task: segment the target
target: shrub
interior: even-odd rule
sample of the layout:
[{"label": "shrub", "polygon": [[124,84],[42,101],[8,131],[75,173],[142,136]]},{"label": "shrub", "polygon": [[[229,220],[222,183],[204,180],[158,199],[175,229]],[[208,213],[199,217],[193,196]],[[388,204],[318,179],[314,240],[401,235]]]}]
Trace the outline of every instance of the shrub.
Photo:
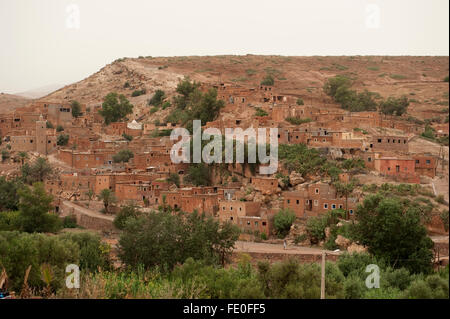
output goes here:
[{"label": "shrub", "polygon": [[273,76],[269,74],[261,81],[261,85],[272,86],[273,86],[275,81],[274,80]]},{"label": "shrub", "polygon": [[81,111],[81,106],[79,102],[74,100],[74,101],[71,102],[72,114],[72,116],[76,118],[80,116],[82,114]]},{"label": "shrub", "polygon": [[404,97],[398,98],[390,97],[386,100],[381,103],[380,106],[380,110],[383,114],[400,116],[405,113],[409,104],[409,100],[406,96],[402,96]]},{"label": "shrub", "polygon": [[141,214],[141,213],[137,208],[136,206],[132,205],[128,205],[126,206],[121,208],[121,210],[117,214],[114,219],[113,223],[116,228],[122,230],[125,228],[127,221],[131,218],[138,218]]},{"label": "shrub", "polygon": [[46,128],[52,129],[53,128],[54,128],[53,124],[49,121],[47,121],[46,124]]},{"label": "shrub", "polygon": [[287,117],[285,120],[290,123],[294,125],[301,125],[301,124],[310,122],[313,121],[309,118],[291,117]]},{"label": "shrub", "polygon": [[129,219],[119,241],[119,256],[124,263],[133,267],[142,265],[146,268],[151,268],[157,266],[161,269],[171,270],[177,263],[181,263],[190,257],[196,260],[204,260],[213,264],[223,264],[229,258],[240,231],[234,225],[227,223],[221,225],[211,217],[206,217],[204,214],[200,215],[195,212],[190,214],[179,213],[169,214],[162,212],[151,212],[136,219]]},{"label": "shrub", "polygon": [[58,125],[56,129],[57,132],[61,132],[65,130],[64,129],[63,126],[59,125]]},{"label": "shrub", "polygon": [[131,158],[135,157],[134,156],[133,152],[127,149],[123,149],[125,150],[120,150],[118,153],[113,156],[113,162],[115,163],[119,163],[128,162]]},{"label": "shrub", "polygon": [[107,125],[112,122],[116,122],[124,118],[129,114],[132,113],[133,106],[126,98],[123,94],[118,95],[117,93],[113,92],[107,95],[104,99],[101,110],[99,110],[99,114],[104,117],[105,122]]},{"label": "shrub", "polygon": [[150,99],[148,104],[151,105],[156,106],[160,106],[162,103],[165,97],[165,92],[162,90],[158,89],[154,94],[151,99]]},{"label": "shrub", "polygon": [[256,109],[255,116],[263,117],[264,116],[268,116],[268,113],[262,109],[258,107]]},{"label": "shrub", "polygon": [[131,95],[132,97],[136,97],[142,95],[143,95],[147,92],[146,91],[145,89],[140,89],[142,90],[137,90],[133,91]]},{"label": "shrub", "polygon": [[123,133],[122,136],[128,141],[132,141],[133,140],[133,136],[129,135],[125,133]]},{"label": "shrub", "polygon": [[279,236],[283,238],[289,233],[291,225],[295,220],[296,216],[295,215],[291,210],[287,209],[281,209],[274,217],[274,226],[276,231]]},{"label": "shrub", "polygon": [[298,106],[299,105],[304,105],[304,102],[302,98],[298,98],[296,102]]},{"label": "shrub", "polygon": [[63,134],[59,135],[58,134],[57,141],[57,145],[62,146],[64,146],[68,144],[69,139],[69,135]]},{"label": "shrub", "polygon": [[65,217],[64,218],[62,223],[62,227],[65,228],[75,228],[77,227],[77,223],[76,216],[74,215],[69,215]]}]

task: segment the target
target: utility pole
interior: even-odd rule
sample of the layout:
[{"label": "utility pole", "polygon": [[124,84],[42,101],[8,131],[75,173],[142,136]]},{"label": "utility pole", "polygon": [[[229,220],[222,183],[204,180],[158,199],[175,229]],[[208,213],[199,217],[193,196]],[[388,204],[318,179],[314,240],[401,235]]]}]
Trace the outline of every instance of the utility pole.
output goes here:
[{"label": "utility pole", "polygon": [[322,256],[321,273],[321,294],[320,299],[325,299],[325,265],[326,255],[325,251],[322,251]]}]

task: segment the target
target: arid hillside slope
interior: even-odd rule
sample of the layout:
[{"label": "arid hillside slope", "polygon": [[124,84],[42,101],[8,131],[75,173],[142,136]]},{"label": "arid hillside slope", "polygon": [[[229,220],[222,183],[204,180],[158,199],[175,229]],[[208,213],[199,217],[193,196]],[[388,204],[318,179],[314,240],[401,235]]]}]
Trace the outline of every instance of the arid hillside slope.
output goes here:
[{"label": "arid hillside slope", "polygon": [[16,109],[22,107],[26,105],[30,102],[30,99],[15,95],[8,94],[4,93],[0,93],[0,114],[6,114],[12,112]]},{"label": "arid hillside slope", "polygon": [[[151,57],[129,58],[120,59],[106,66],[86,79],[64,87],[40,99],[43,100],[68,101],[75,99],[83,103],[100,103],[104,96],[112,90],[129,96],[132,103],[137,106],[143,106],[156,89],[163,89],[170,95],[174,90],[179,79],[188,76],[192,79],[206,83],[233,82],[244,87],[256,87],[267,74],[271,74],[275,80],[275,89],[281,94],[292,94],[303,98],[306,104],[324,105],[333,102],[323,92],[322,87],[327,78],[340,74],[349,76],[353,81],[353,89],[360,90],[366,89],[378,93],[382,97],[407,95],[411,102],[408,113],[420,119],[430,118],[441,115],[443,109],[448,108],[448,83],[442,80],[449,74],[449,57],[411,57],[407,56],[395,57],[380,56],[298,57],[245,55],[247,56],[233,56]],[[147,94],[132,99],[131,94],[134,90],[146,88]]]}]

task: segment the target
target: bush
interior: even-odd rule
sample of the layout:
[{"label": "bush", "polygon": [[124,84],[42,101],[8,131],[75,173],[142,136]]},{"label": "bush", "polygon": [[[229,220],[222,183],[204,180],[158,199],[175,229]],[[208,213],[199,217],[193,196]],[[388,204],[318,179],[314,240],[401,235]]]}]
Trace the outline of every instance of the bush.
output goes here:
[{"label": "bush", "polygon": [[124,263],[133,267],[141,265],[148,269],[157,266],[161,269],[171,270],[177,263],[181,263],[190,257],[196,260],[205,260],[213,264],[223,264],[229,258],[240,231],[234,225],[227,223],[221,225],[211,217],[195,213],[189,214],[179,213],[169,214],[162,212],[152,212],[135,219],[129,219],[119,240],[119,256]]},{"label": "bush", "polygon": [[359,277],[355,276],[351,276],[347,278],[346,279],[344,283],[344,288],[345,298],[348,299],[361,299],[366,289],[364,282]]},{"label": "bush", "polygon": [[123,149],[125,150],[120,150],[117,154],[113,156],[113,162],[115,163],[119,163],[128,162],[131,158],[135,157],[134,156],[133,152],[127,149]]},{"label": "bush", "polygon": [[269,74],[261,81],[261,85],[272,86],[273,86],[275,81],[274,80],[273,76]]},{"label": "bush", "polygon": [[65,217],[64,217],[62,225],[63,228],[76,228],[78,226],[77,223],[76,216],[74,215],[69,215]]},{"label": "bush", "polygon": [[165,97],[165,93],[163,90],[159,90],[158,88],[154,94],[151,99],[150,99],[148,104],[151,105],[156,106],[160,106],[162,103]]},{"label": "bush", "polygon": [[137,208],[137,207],[132,205],[128,205],[128,206],[123,207],[115,217],[113,223],[116,228],[122,230],[125,228],[127,221],[131,218],[138,218],[141,214],[141,213]]},{"label": "bush", "polygon": [[61,134],[62,135],[58,135],[57,140],[57,145],[62,146],[64,146],[68,144],[69,139],[69,135]]},{"label": "bush", "polygon": [[296,102],[298,106],[299,105],[304,105],[304,102],[302,98],[298,98]]},{"label": "bush", "polygon": [[49,121],[47,121],[46,124],[46,128],[52,129],[53,128],[54,128],[53,124]]},{"label": "bush", "polygon": [[136,97],[142,95],[143,95],[147,92],[146,91],[145,89],[140,89],[142,90],[137,90],[133,91],[131,95],[132,97]]},{"label": "bush", "polygon": [[289,233],[291,225],[295,221],[296,215],[291,210],[287,209],[281,209],[274,217],[274,226],[276,231],[279,236],[283,238]]},{"label": "bush", "polygon": [[125,133],[123,133],[122,136],[128,141],[132,141],[133,140],[133,136],[129,135]]},{"label": "bush", "polygon": [[155,106],[156,107],[152,107],[150,110],[150,114],[152,114],[158,111],[159,109],[159,108]]},{"label": "bush", "polygon": [[285,120],[290,123],[294,125],[301,125],[301,124],[310,122],[313,121],[309,118],[291,117],[287,117]]},{"label": "bush", "polygon": [[82,114],[81,111],[81,106],[79,102],[74,100],[74,101],[71,102],[72,114],[72,116],[76,118],[80,116]]},{"label": "bush", "polygon": [[211,185],[212,181],[211,180],[211,175],[210,168],[206,165],[203,163],[198,164],[190,165],[188,172],[185,178],[184,177],[184,182],[194,184],[192,185],[199,186],[207,186]]},{"label": "bush", "polygon": [[255,116],[263,117],[264,116],[268,116],[268,113],[262,109],[258,107],[256,109]]},{"label": "bush", "polygon": [[57,132],[61,132],[65,130],[64,129],[63,126],[59,125],[58,125],[56,129]]},{"label": "bush", "polygon": [[99,114],[104,117],[105,122],[108,126],[111,122],[116,122],[124,118],[129,114],[132,113],[133,106],[126,98],[123,94],[118,95],[117,93],[113,92],[107,95],[104,99],[101,110],[99,110]]},{"label": "bush", "polygon": [[408,97],[404,96],[400,98],[396,98],[390,97],[385,101],[380,104],[380,110],[383,114],[400,116],[405,113],[409,104]]},{"label": "bush", "polygon": [[167,182],[171,184],[175,184],[178,188],[180,185],[180,178],[179,174],[175,173],[170,173],[168,179],[167,177]]}]

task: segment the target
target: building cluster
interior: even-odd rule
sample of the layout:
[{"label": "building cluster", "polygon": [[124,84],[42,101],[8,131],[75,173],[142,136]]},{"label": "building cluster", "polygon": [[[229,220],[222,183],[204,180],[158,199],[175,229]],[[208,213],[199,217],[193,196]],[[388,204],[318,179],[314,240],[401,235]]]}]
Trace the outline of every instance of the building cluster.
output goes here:
[{"label": "building cluster", "polygon": [[[90,190],[97,195],[104,189],[112,190],[120,203],[131,201],[146,207],[165,205],[188,212],[197,211],[237,225],[245,231],[270,234],[273,224],[274,211],[261,202],[243,200],[245,194],[242,178],[256,190],[264,194],[281,194],[284,208],[289,208],[300,218],[316,216],[332,209],[345,208],[352,214],[357,204],[356,199],[339,197],[331,184],[321,182],[305,183],[293,191],[280,192],[277,178],[273,176],[261,176],[235,166],[229,168],[233,174],[242,174],[240,182],[202,187],[183,185],[175,187],[166,181],[171,172],[183,176],[188,172],[189,164],[174,164],[170,157],[171,148],[176,141],[171,141],[169,137],[154,137],[153,132],[172,129],[178,125],[170,122],[163,125],[136,121],[118,122],[105,126],[98,112],[98,105],[82,105],[81,115],[74,119],[70,104],[34,102],[31,106],[16,110],[12,115],[0,115],[0,137],[11,145],[11,151],[32,151],[44,155],[52,154],[66,167],[57,179],[47,180],[45,184],[48,191],[60,199],[86,199]],[[278,128],[278,144],[305,144],[312,148],[317,148],[329,155],[346,158],[363,158],[367,168],[377,171],[382,175],[402,182],[420,183],[420,176],[435,177],[438,159],[428,154],[409,154],[409,142],[424,130],[424,126],[412,123],[401,117],[384,116],[376,112],[350,112],[336,108],[297,104],[297,96],[285,95],[277,92],[270,86],[247,88],[222,83],[214,86],[218,92],[218,98],[224,100],[227,113],[240,114],[241,108],[258,107],[268,114],[264,116],[238,117],[219,117],[216,121],[208,122],[205,127],[219,128],[224,134],[225,128]],[[126,163],[114,163],[114,156],[122,150],[130,150],[134,156]],[[57,136],[62,133],[70,136],[66,146],[57,146]],[[442,135],[448,134],[448,127],[439,128]],[[300,124],[294,124],[286,119],[296,119]],[[59,126],[63,128],[63,132],[56,131]]]}]

